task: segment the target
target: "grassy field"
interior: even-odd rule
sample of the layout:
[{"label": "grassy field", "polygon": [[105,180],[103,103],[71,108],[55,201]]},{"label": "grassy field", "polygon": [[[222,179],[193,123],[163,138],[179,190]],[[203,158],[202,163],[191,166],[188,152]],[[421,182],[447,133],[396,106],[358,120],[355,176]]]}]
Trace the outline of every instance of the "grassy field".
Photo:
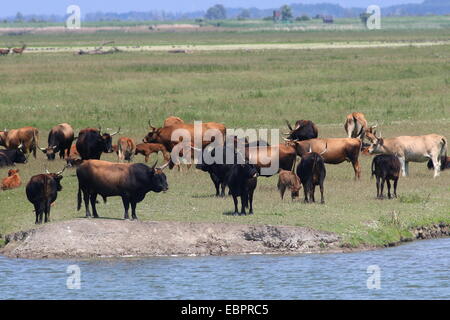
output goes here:
[{"label": "grassy field", "polygon": [[[450,46],[363,49],[238,51],[232,52],[198,52],[188,55],[176,55],[164,53],[123,53],[107,56],[74,56],[70,54],[34,54],[0,57],[0,99],[1,129],[33,125],[41,130],[41,145],[45,146],[48,130],[55,124],[69,121],[77,130],[90,126],[100,126],[114,130],[121,126],[123,135],[140,141],[146,133],[148,119],[158,125],[169,115],[176,115],[189,122],[195,120],[223,122],[229,128],[284,128],[284,120],[311,119],[318,125],[320,137],[345,137],[343,125],[346,114],[355,110],[365,113],[370,123],[378,122],[384,137],[438,133],[450,137]],[[351,246],[365,243],[379,245],[398,240],[410,227],[444,221],[450,224],[450,172],[443,172],[439,178],[433,179],[425,164],[411,164],[410,177],[399,180],[399,199],[376,201],[375,181],[370,179],[370,157],[361,156],[363,172],[361,181],[354,182],[351,164],[328,165],[325,186],[325,205],[304,205],[302,201],[280,200],[276,187],[278,177],[260,178],[255,196],[255,216],[230,217],[233,206],[231,198],[217,199],[213,197],[214,188],[207,173],[192,169],[187,172],[167,172],[170,190],[164,194],[150,194],[138,207],[138,218],[145,220],[214,221],[237,223],[261,223],[303,226],[336,232]],[[34,215],[23,186],[13,191],[0,192],[0,234],[34,227]],[[52,221],[82,217],[85,213],[76,211],[77,181],[74,170],[69,170],[62,182],[64,188],[52,210]],[[17,165],[25,182],[33,175],[43,172],[46,165],[52,170],[60,170],[64,163],[60,160],[48,163],[42,153],[25,165]],[[110,198],[107,204],[98,206],[100,217],[123,218],[121,199]],[[240,35],[225,33],[209,33],[214,42],[240,41]],[[314,33],[279,33],[280,37],[305,37],[313,40]],[[345,33],[336,32],[336,39],[351,37]],[[395,38],[401,38],[404,31],[389,34]],[[435,33],[448,37],[448,29]],[[104,159],[115,161],[115,155],[106,155]],[[6,176],[7,168],[1,168],[0,177]],[[181,41],[180,35],[174,34],[174,42]],[[204,35],[199,33],[197,41],[201,42]]]}]

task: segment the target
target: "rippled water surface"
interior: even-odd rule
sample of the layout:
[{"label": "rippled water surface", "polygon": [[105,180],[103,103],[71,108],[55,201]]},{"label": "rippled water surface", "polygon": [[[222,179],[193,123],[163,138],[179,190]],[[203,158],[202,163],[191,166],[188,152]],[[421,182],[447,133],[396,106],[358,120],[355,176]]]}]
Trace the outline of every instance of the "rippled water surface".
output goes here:
[{"label": "rippled water surface", "polygon": [[[81,261],[59,260],[33,260],[11,259],[0,256],[0,299],[450,299],[450,238],[436,240],[420,241],[393,248],[360,253],[284,256],[269,256],[265,255],[218,257],[174,257],[135,259]],[[80,272],[80,289],[68,289],[67,281],[70,276],[66,269],[71,265],[78,265]],[[374,265],[380,268],[380,289],[368,290],[367,279],[374,280],[377,274],[367,273],[367,268]],[[377,281],[369,281],[371,285]]]}]

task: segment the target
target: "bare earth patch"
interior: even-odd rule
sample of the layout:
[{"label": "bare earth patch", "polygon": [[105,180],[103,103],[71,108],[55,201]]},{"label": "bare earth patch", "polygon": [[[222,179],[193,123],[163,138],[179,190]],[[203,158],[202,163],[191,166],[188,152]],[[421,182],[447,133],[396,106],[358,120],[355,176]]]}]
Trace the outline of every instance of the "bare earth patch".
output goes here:
[{"label": "bare earth patch", "polygon": [[259,225],[248,225],[217,223],[155,222],[147,222],[104,219],[77,219],[73,220],[48,224],[38,228],[13,234],[6,237],[7,244],[0,252],[8,257],[40,259],[45,258],[91,258],[165,256],[178,255],[221,255],[260,254],[282,254],[336,252],[345,251],[339,245],[339,238],[336,234],[300,227]]}]

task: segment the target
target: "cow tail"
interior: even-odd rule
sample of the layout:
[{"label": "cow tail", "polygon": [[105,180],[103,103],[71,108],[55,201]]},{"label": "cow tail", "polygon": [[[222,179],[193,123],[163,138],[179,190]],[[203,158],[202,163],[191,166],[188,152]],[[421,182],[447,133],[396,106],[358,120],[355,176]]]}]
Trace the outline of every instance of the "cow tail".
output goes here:
[{"label": "cow tail", "polygon": [[442,139],[442,145],[441,149],[440,154],[441,157],[445,157],[446,159],[447,155],[447,148],[448,144],[446,139],[444,136]]},{"label": "cow tail", "polygon": [[78,212],[81,208],[82,200],[81,192],[81,189],[80,184],[78,189],[77,204],[77,210]]},{"label": "cow tail", "polygon": [[33,129],[33,142],[32,146],[33,156],[36,160],[36,151],[38,144],[38,134],[37,136],[36,131],[37,130]]}]

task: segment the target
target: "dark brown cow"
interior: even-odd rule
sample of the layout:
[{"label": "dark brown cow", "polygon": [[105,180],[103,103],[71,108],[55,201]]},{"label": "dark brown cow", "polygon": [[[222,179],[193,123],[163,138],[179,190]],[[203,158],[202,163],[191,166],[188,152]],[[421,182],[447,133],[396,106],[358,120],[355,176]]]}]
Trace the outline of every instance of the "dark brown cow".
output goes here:
[{"label": "dark brown cow", "polygon": [[35,223],[38,224],[42,223],[43,214],[45,214],[45,223],[49,221],[50,216],[51,204],[55,201],[57,197],[57,193],[62,190],[61,181],[63,177],[62,174],[65,169],[57,173],[52,173],[40,174],[32,177],[28,183],[26,187],[26,194],[29,201],[33,204],[35,209],[36,219]]},{"label": "dark brown cow", "polygon": [[83,195],[86,212],[86,216],[90,218],[89,200],[93,210],[94,219],[99,217],[96,209],[96,203],[97,195],[101,195],[106,202],[107,197],[117,196],[121,197],[125,208],[124,219],[129,219],[128,211],[131,203],[132,215],[132,219],[137,219],[136,212],[136,205],[143,200],[148,192],[153,191],[157,193],[168,190],[168,186],[165,174],[161,171],[165,168],[155,168],[157,163],[151,168],[143,164],[130,164],[114,163],[98,160],[86,160],[77,169],[77,175],[79,184],[78,197],[78,210],[81,210],[82,198]]},{"label": "dark brown cow", "polygon": [[301,157],[308,152],[314,152],[320,154],[327,148],[327,152],[322,156],[326,164],[339,164],[345,161],[351,162],[355,173],[355,179],[359,179],[361,175],[361,169],[359,161],[359,155],[361,150],[362,144],[361,140],[357,138],[328,138],[326,139],[314,139],[302,141],[293,141],[298,155]]},{"label": "dark brown cow", "polygon": [[286,120],[286,123],[291,132],[284,134],[287,135],[287,139],[292,140],[301,141],[306,140],[313,139],[318,137],[318,131],[317,127],[312,121],[308,120],[300,120],[296,121],[295,127],[293,129],[288,120]]},{"label": "dark brown cow", "polygon": [[66,155],[70,155],[70,151],[74,140],[74,130],[70,125],[66,123],[62,123],[53,127],[49,133],[48,140],[48,147],[39,149],[47,156],[48,160],[55,160],[55,155],[59,152],[60,159],[64,159]]},{"label": "dark brown cow", "polygon": [[372,168],[372,178],[375,174],[376,178],[377,198],[382,199],[383,197],[383,193],[384,183],[387,182],[388,192],[388,198],[391,199],[391,187],[390,180],[393,180],[394,188],[394,197],[398,198],[397,197],[397,185],[400,174],[401,164],[397,156],[389,154],[381,154],[374,157],[371,168]]},{"label": "dark brown cow", "polygon": [[133,139],[125,137],[120,137],[117,144],[117,149],[118,161],[121,162],[125,161],[131,162],[133,157],[135,153],[136,145]]},{"label": "dark brown cow", "polygon": [[163,128],[164,127],[168,127],[177,124],[181,124],[185,122],[181,119],[181,118],[173,116],[171,116],[164,120]]},{"label": "dark brown cow", "polygon": [[113,153],[112,144],[112,137],[120,132],[120,129],[116,132],[112,134],[105,133],[101,134],[101,129],[88,128],[80,131],[78,137],[76,148],[80,155],[82,160],[96,159],[100,159],[102,153]]},{"label": "dark brown cow", "polygon": [[39,135],[39,130],[33,127],[28,126],[18,129],[12,129],[8,131],[0,131],[0,145],[4,146],[8,149],[16,149],[21,148],[25,154],[31,153],[31,151],[36,159],[36,151],[38,143]]},{"label": "dark brown cow", "polygon": [[[159,143],[164,145],[169,152],[172,152],[173,147],[183,140],[182,139],[178,139],[175,141],[172,140],[173,134],[176,130],[185,131],[187,135],[191,135],[190,136],[192,146],[194,143],[194,124],[179,123],[168,127],[158,128],[152,127],[149,121],[150,131],[143,140],[143,142],[152,143]],[[214,122],[208,122],[202,124],[202,148],[206,147],[207,145],[211,143],[211,139],[206,139],[204,135],[210,129],[218,130],[222,134],[222,138],[225,139],[226,131],[226,127],[222,124]]]},{"label": "dark brown cow", "polygon": [[10,49],[0,49],[0,56],[5,56],[9,54],[10,53]]},{"label": "dark brown cow", "polygon": [[136,145],[135,151],[135,155],[141,154],[145,156],[145,162],[147,163],[151,154],[156,153],[158,154],[160,151],[163,155],[164,159],[167,163],[170,159],[170,154],[164,146],[164,145],[156,143],[141,143]]}]

